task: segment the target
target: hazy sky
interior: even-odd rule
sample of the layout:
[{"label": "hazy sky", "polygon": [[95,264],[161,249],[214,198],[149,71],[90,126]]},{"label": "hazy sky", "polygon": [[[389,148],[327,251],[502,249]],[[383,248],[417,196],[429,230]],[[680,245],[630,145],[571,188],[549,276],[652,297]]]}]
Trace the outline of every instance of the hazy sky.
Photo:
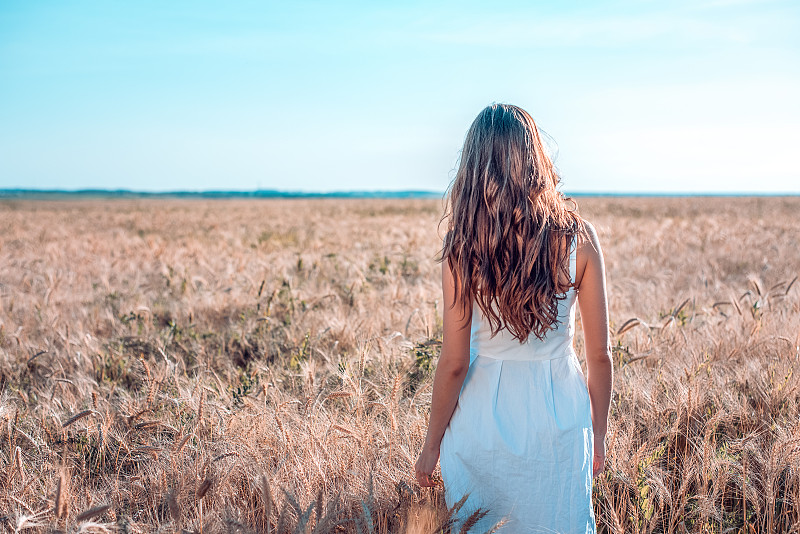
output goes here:
[{"label": "hazy sky", "polygon": [[0,4],[0,188],[122,188],[138,190],[269,189],[299,190],[408,189],[444,190],[450,181],[466,129],[480,110],[492,101],[518,104],[526,109],[558,145],[557,163],[568,192],[800,192],[800,1],[742,1],[430,2],[181,2],[4,1]]}]

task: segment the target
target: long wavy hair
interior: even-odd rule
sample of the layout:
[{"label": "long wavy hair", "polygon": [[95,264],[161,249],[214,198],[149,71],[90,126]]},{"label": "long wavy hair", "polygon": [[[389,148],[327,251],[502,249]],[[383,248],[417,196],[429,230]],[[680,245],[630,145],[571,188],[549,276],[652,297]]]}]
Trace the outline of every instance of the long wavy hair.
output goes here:
[{"label": "long wavy hair", "polygon": [[493,104],[484,109],[473,122],[466,136],[456,175],[448,190],[442,222],[447,221],[447,231],[439,261],[447,261],[456,279],[456,297],[463,305],[465,314],[473,299],[487,318],[494,337],[503,327],[523,343],[531,334],[541,339],[557,324],[558,304],[572,284],[569,274],[570,243],[584,229],[582,220],[576,211],[575,203],[556,190],[560,179],[544,147],[534,120],[526,111],[513,105]]}]

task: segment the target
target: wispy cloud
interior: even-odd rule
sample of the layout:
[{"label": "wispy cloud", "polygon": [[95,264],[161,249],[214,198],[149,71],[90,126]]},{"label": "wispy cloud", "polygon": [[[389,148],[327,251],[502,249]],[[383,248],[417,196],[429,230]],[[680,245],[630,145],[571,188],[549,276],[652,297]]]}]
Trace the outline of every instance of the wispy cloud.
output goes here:
[{"label": "wispy cloud", "polygon": [[647,44],[662,47],[681,47],[702,45],[708,43],[750,44],[761,40],[794,35],[800,15],[782,10],[721,15],[717,10],[686,10],[664,9],[639,13],[546,15],[529,12],[512,15],[489,14],[480,16],[456,18],[420,31],[420,36],[432,42],[454,44],[508,48],[521,47],[617,47]]}]

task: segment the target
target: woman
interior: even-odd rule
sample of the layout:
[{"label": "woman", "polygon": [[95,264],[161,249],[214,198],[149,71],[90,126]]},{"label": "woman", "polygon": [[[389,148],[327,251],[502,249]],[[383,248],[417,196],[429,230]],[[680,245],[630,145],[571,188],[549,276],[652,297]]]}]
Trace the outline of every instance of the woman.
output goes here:
[{"label": "woman", "polygon": [[[457,516],[461,522],[479,509],[489,512],[472,530],[479,533],[504,520],[503,532],[592,533],[596,531],[591,496],[592,478],[604,469],[605,441],[612,380],[603,258],[594,228],[572,211],[556,188],[559,180],[530,115],[514,105],[491,105],[481,112],[468,130],[457,173],[448,195],[447,231],[442,252],[442,280],[444,303],[443,345],[434,380],[430,418],[425,444],[414,469],[420,486],[433,486],[432,473],[439,460],[448,507],[467,496]],[[588,390],[573,346],[576,301],[580,305],[588,371]]]}]

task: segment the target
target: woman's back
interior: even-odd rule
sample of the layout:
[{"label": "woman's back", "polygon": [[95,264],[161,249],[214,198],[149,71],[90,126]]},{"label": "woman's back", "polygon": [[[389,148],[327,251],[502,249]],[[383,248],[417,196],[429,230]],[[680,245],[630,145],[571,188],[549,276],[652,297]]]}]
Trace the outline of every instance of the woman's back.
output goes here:
[{"label": "woman's back", "polygon": [[[511,360],[543,360],[559,357],[571,349],[575,326],[575,309],[576,293],[574,287],[570,287],[558,303],[558,316],[556,322],[541,340],[532,333],[528,336],[526,342],[522,343],[506,329],[502,329],[493,336],[490,322],[477,305],[473,307],[470,336],[470,360],[481,353],[496,359]],[[571,282],[575,281],[577,243],[572,243],[569,259],[569,270]]]},{"label": "woman's back", "polygon": [[[594,515],[591,507],[592,453],[592,430],[587,389],[572,343],[574,331],[576,292],[571,288],[559,302],[558,322],[541,340],[532,334],[522,343],[503,328],[494,337],[488,321],[477,306],[473,308],[470,338],[470,364],[456,407],[442,441],[440,462],[446,491],[446,501],[450,507],[467,495],[458,517],[463,522],[478,508],[488,513],[474,528],[476,532],[483,532],[500,521],[507,521],[504,532],[594,532]],[[575,250],[574,246],[570,258],[570,276],[575,277]]]}]

